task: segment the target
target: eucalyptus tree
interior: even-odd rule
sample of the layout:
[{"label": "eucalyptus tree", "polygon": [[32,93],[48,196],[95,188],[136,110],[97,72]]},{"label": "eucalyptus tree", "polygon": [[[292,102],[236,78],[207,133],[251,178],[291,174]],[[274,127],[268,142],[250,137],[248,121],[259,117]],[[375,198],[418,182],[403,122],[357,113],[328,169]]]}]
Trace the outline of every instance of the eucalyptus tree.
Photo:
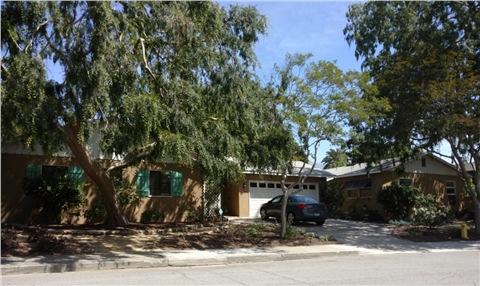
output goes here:
[{"label": "eucalyptus tree", "polygon": [[[335,62],[321,61],[315,62],[311,60],[313,54],[287,54],[285,65],[281,68],[276,64],[276,72],[270,84],[272,95],[272,106],[275,110],[275,120],[271,123],[275,128],[290,130],[295,141],[287,146],[284,146],[281,161],[277,163],[278,172],[282,175],[281,184],[283,193],[281,225],[281,237],[285,238],[287,225],[286,208],[288,196],[301,191],[301,187],[296,189],[295,186],[303,183],[312,173],[317,161],[318,150],[321,144],[328,141],[334,144],[339,143],[343,135],[347,120],[361,116],[356,107],[363,101],[361,95],[368,89],[369,85],[365,80],[369,78],[356,71],[344,72],[336,66]],[[285,184],[293,168],[291,164],[293,160],[299,160],[303,162],[298,171],[298,182],[289,185]],[[312,168],[305,170],[306,162],[311,162]]]},{"label": "eucalyptus tree", "polygon": [[[126,225],[128,221],[116,197],[115,189],[109,175],[112,170],[138,164],[141,160],[154,161],[169,159],[179,163],[200,168],[204,174],[232,178],[240,168],[227,159],[234,157],[241,163],[250,160],[244,146],[254,142],[259,133],[260,123],[267,116],[257,97],[262,97],[263,91],[253,72],[257,64],[253,48],[259,36],[266,33],[266,18],[251,6],[231,6],[226,9],[213,2],[161,1],[52,1],[24,1],[20,2],[1,2],[2,83],[2,141],[19,142],[31,147],[39,143],[48,155],[67,146],[86,173],[101,192],[107,211],[107,221],[110,226]],[[99,144],[103,153],[121,155],[122,160],[107,170],[103,170],[97,158],[93,157],[87,145],[95,130],[100,130]],[[58,69],[57,76],[53,78],[46,72],[53,66]]]},{"label": "eucalyptus tree", "polygon": [[[369,139],[367,143],[379,158],[387,152],[396,155],[419,149],[427,149],[440,155],[452,158],[457,164],[463,178],[469,178],[465,163],[471,163],[474,168],[473,180],[475,188],[469,184],[465,185],[474,203],[476,232],[480,232],[480,44],[480,5],[478,1],[422,2],[369,2],[351,5],[347,14],[348,22],[344,30],[347,42],[355,45],[355,56],[363,59],[362,67],[369,71],[375,84],[379,90],[379,95],[389,100],[391,109],[371,125],[365,125],[366,135]],[[450,145],[451,155],[435,152],[436,148],[444,140]]]}]

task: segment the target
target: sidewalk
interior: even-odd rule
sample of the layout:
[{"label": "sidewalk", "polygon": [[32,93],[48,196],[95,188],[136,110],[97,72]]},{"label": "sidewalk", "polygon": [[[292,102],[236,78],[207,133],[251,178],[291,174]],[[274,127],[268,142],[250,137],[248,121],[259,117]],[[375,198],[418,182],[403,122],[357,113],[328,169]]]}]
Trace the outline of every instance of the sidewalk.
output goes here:
[{"label": "sidewalk", "polygon": [[224,265],[236,263],[280,261],[343,255],[358,255],[358,251],[343,248],[342,245],[336,245],[331,245],[287,247],[227,249],[178,251],[172,252],[157,252],[137,254],[129,254],[83,255],[61,256],[45,256],[29,258],[13,257],[1,257],[1,264],[2,275],[14,275],[36,273],[46,273],[123,269],[158,267],[166,267],[171,266],[178,267],[193,266],[216,265]]}]

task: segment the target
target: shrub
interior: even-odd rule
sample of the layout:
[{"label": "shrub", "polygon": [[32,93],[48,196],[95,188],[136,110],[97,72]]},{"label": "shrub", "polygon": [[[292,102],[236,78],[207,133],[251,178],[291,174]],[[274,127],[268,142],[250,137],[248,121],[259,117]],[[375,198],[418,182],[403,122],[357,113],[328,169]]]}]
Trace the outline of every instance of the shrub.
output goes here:
[{"label": "shrub", "polygon": [[343,190],[343,185],[335,179],[326,183],[326,186],[320,188],[320,196],[321,202],[327,204],[329,211],[331,217],[339,217],[341,216],[340,212],[340,208],[345,200],[345,193]]},{"label": "shrub", "polygon": [[136,190],[136,186],[127,180],[125,179],[113,179],[113,183],[115,187],[115,190],[117,194],[117,199],[119,203],[123,206],[126,206],[134,202],[138,201],[140,197],[139,196]]},{"label": "shrub", "polygon": [[390,219],[403,219],[408,217],[410,211],[415,204],[416,197],[420,194],[420,191],[416,188],[410,186],[406,186],[400,185],[396,182],[394,182],[388,186],[381,189],[377,195],[377,199],[378,203],[382,205],[386,215]]},{"label": "shrub", "polygon": [[145,210],[141,215],[141,222],[144,223],[158,223],[163,222],[165,218],[165,214],[162,212],[155,210]]},{"label": "shrub", "polygon": [[83,184],[79,184],[68,176],[61,176],[50,178],[46,178],[39,176],[41,177],[29,178],[25,179],[24,184],[24,192],[26,196],[34,197],[39,199],[41,204],[45,211],[52,213],[56,219],[56,223],[60,223],[62,212],[72,208],[78,207],[80,205],[84,202]]},{"label": "shrub", "polygon": [[441,202],[437,202],[431,194],[425,195],[421,195],[417,196],[415,205],[414,218],[415,223],[419,225],[424,225],[429,227],[433,227],[438,226],[443,224],[447,221],[450,208],[446,206]]},{"label": "shrub", "polygon": [[84,216],[86,220],[86,224],[91,224],[99,222],[104,222],[107,216],[107,212],[104,204],[102,200],[97,198],[92,203],[88,209],[84,211]]}]

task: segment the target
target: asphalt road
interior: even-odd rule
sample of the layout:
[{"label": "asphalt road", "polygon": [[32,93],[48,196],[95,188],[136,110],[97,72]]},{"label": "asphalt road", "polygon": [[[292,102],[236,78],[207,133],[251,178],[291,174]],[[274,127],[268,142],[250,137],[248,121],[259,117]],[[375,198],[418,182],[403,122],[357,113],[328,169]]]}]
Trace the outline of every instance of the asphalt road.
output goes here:
[{"label": "asphalt road", "polygon": [[155,285],[340,285],[479,285],[479,263],[480,255],[478,250],[460,251],[422,252],[386,254],[364,254],[357,256],[345,256],[275,262],[235,264],[226,266],[180,267],[140,269],[127,269],[119,271],[94,271],[42,274],[14,275],[2,277],[2,285]]}]

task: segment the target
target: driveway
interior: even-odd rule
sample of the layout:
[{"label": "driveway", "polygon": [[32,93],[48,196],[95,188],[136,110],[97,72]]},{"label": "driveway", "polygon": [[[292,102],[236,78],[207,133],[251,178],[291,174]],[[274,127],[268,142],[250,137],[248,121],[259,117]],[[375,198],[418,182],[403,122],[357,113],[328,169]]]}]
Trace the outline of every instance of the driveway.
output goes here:
[{"label": "driveway", "polygon": [[[299,223],[295,225],[304,229],[309,232],[313,232],[321,236],[331,235],[346,248],[360,248],[364,251],[369,252],[395,252],[424,251],[470,249],[475,249],[480,250],[480,242],[476,241],[461,241],[439,242],[429,242],[419,243],[393,237],[391,234],[392,230],[387,224],[382,224],[366,222],[351,221],[335,219],[327,219],[323,226],[318,226],[312,223]],[[238,221],[249,222],[261,222],[274,223],[274,220],[264,221],[258,218],[250,218],[248,219],[238,219]]]}]

